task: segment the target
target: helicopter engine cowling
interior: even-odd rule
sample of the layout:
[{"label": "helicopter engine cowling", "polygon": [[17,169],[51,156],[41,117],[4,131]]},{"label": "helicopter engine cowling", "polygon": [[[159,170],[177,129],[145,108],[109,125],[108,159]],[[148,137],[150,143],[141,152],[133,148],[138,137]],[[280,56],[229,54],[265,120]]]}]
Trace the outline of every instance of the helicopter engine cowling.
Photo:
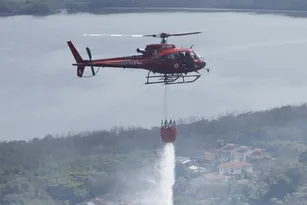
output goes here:
[{"label": "helicopter engine cowling", "polygon": [[136,51],[139,53],[145,54],[146,53],[145,49],[141,49],[137,48]]}]

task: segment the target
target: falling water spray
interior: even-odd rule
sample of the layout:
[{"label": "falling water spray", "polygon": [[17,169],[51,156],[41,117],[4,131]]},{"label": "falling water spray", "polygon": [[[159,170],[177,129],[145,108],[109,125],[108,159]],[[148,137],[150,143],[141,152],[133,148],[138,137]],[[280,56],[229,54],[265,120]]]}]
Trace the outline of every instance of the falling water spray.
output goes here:
[{"label": "falling water spray", "polygon": [[166,143],[163,149],[161,158],[160,171],[160,180],[161,180],[159,184],[160,186],[160,193],[162,205],[173,205],[173,186],[175,182],[175,147],[173,143]]}]

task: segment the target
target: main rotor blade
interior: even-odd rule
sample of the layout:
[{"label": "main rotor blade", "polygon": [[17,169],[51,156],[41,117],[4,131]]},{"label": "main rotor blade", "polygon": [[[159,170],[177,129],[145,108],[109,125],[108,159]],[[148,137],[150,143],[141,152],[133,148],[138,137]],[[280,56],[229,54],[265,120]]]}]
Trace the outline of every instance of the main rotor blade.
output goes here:
[{"label": "main rotor blade", "polygon": [[175,33],[171,34],[163,32],[162,33],[150,34],[103,34],[97,33],[83,34],[83,36],[94,37],[147,37],[162,38],[160,37],[166,38],[172,36],[176,36],[193,35],[202,33],[203,30],[209,30],[207,29],[200,29],[200,31],[194,32],[193,32]]},{"label": "main rotor blade", "polygon": [[167,35],[171,36],[179,36],[190,35],[199,34],[203,32],[190,32],[188,33],[184,33],[170,34]]},{"label": "main rotor blade", "polygon": [[126,34],[100,34],[96,33],[98,34],[82,34],[83,36],[94,37],[143,37],[143,35],[131,34],[130,35]]},{"label": "main rotor blade", "polygon": [[203,33],[200,31],[196,31],[198,32],[193,32],[177,33],[172,34],[166,33],[153,34],[147,35],[143,35],[143,37],[157,37],[159,38],[164,37],[166,38],[172,36],[180,36],[189,35],[193,35]]}]

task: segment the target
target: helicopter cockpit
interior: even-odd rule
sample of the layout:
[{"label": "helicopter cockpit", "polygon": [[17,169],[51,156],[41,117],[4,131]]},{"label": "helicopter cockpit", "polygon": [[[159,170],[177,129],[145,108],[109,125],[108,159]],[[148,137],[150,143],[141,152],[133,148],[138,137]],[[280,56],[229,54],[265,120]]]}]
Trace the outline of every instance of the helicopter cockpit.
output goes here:
[{"label": "helicopter cockpit", "polygon": [[203,58],[196,53],[195,51],[191,50],[187,51],[181,51],[177,54],[179,54],[179,59],[182,63],[184,67],[184,68],[188,69],[189,68],[199,67],[202,64]]}]

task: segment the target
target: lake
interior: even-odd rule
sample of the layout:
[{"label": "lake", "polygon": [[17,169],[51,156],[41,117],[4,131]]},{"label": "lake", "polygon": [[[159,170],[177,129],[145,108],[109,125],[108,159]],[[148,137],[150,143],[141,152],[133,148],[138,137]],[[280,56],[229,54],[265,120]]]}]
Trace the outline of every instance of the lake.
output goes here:
[{"label": "lake", "polygon": [[244,13],[207,13],[172,12],[167,13],[149,13],[98,15],[83,14],[73,15],[57,15],[39,18],[23,16],[0,18],[0,25],[2,29],[0,33],[2,69],[0,77],[0,91],[1,97],[0,120],[1,140],[29,139],[35,137],[43,137],[48,134],[97,129],[108,129],[114,126],[140,126],[144,127],[159,126],[163,115],[163,107],[164,85],[144,85],[147,71],[112,68],[101,68],[96,78],[80,79],[76,77],[76,70],[71,64],[75,62],[65,42],[71,39],[83,57],[87,59],[85,47],[91,47],[93,58],[100,58],[136,54],[136,48],[145,48],[146,44],[159,43],[160,39],[156,38],[108,37],[83,37],[82,33],[129,34],[150,34],[162,32],[170,33],[203,30],[201,35],[169,38],[169,42],[181,46],[188,47],[194,44],[194,49],[206,59],[211,72],[201,72],[202,78],[191,84],[169,86],[167,95],[168,107],[168,117],[181,118],[196,116],[211,118],[229,112],[239,112],[265,109],[288,104],[299,104],[307,101],[307,69],[306,64],[307,36],[307,18],[295,18],[277,15],[264,14],[260,15]]}]

